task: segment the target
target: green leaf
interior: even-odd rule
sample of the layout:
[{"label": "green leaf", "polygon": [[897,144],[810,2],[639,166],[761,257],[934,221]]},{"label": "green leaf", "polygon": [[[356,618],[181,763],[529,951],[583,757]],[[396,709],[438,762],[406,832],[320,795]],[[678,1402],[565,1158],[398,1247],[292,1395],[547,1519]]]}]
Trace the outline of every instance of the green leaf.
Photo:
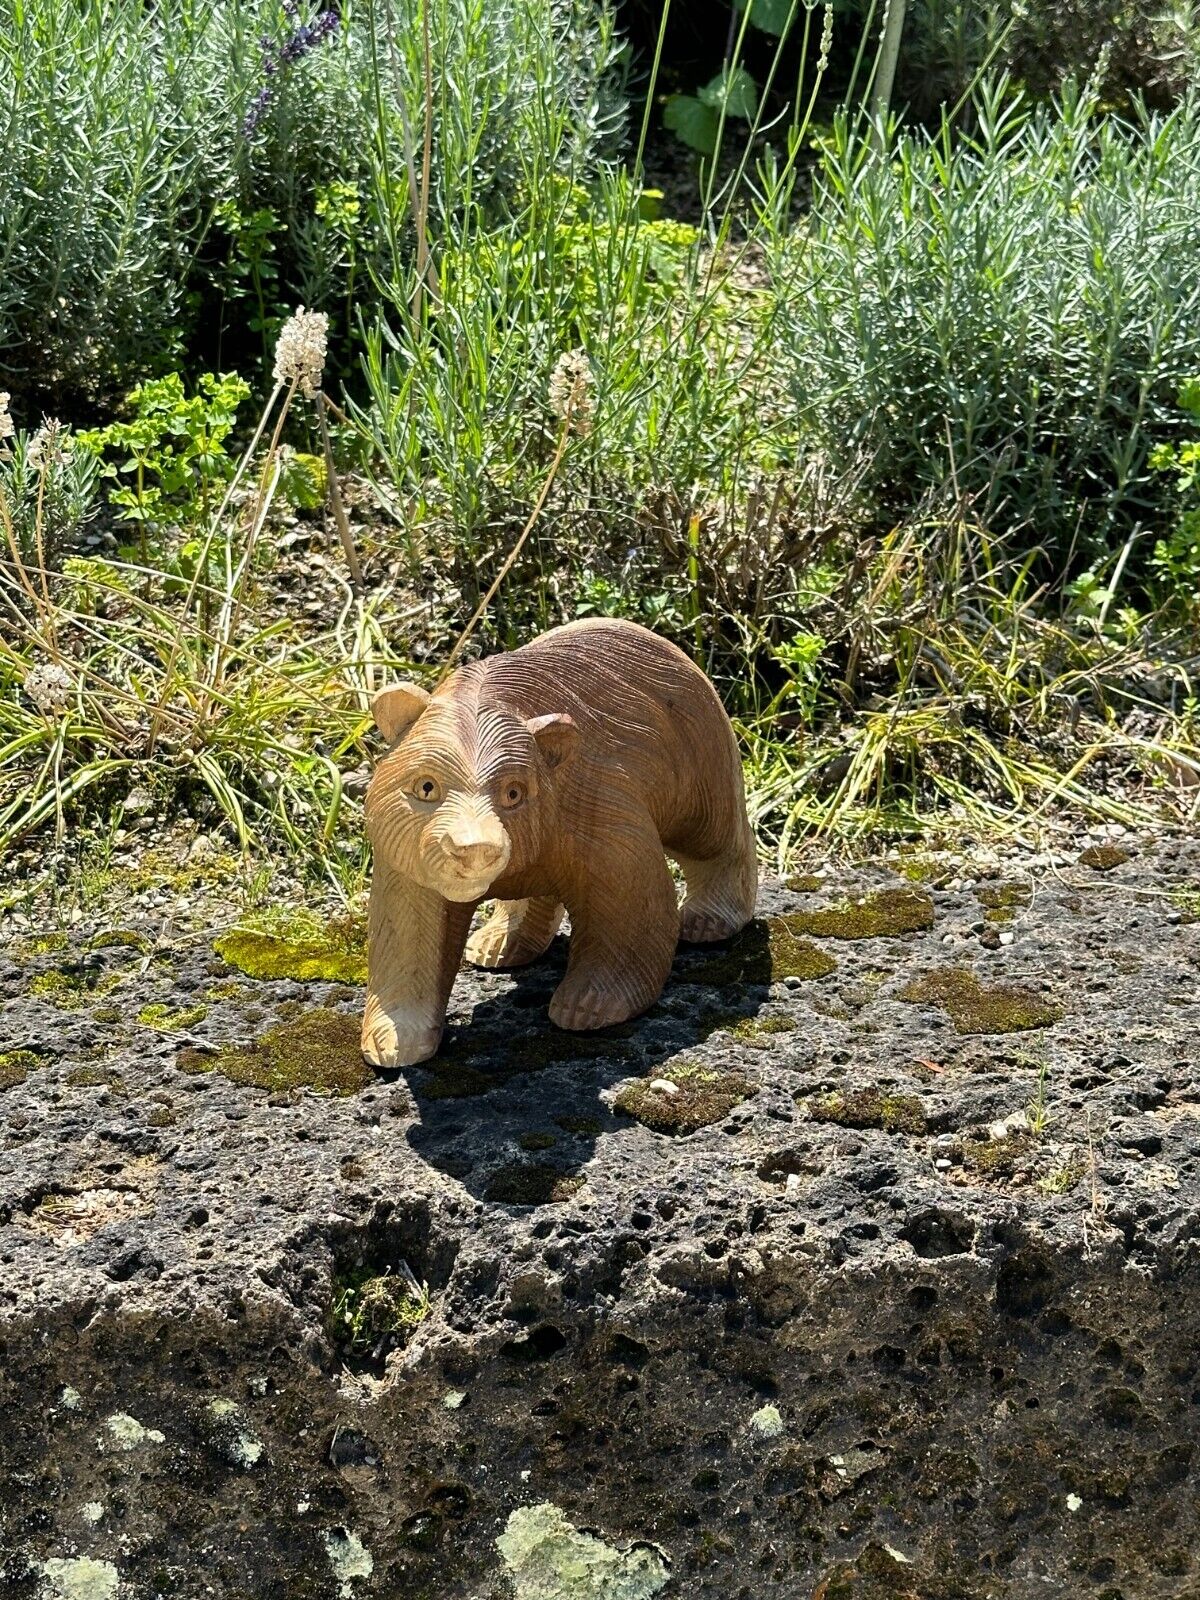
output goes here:
[{"label": "green leaf", "polygon": [[724,103],[726,116],[753,121],[758,105],[758,91],[752,76],[743,67],[736,67],[731,71],[727,68],[699,91],[699,98],[702,103],[718,112]]},{"label": "green leaf", "polygon": [[[794,11],[799,9],[802,0],[750,0],[750,20],[753,25],[762,31],[775,36],[782,36]],[[736,10],[746,10],[746,0],[735,0]]]},{"label": "green leaf", "polygon": [[718,121],[717,113],[694,96],[678,94],[669,98],[664,108],[663,117],[664,126],[692,149],[704,155],[712,155],[715,149]]}]

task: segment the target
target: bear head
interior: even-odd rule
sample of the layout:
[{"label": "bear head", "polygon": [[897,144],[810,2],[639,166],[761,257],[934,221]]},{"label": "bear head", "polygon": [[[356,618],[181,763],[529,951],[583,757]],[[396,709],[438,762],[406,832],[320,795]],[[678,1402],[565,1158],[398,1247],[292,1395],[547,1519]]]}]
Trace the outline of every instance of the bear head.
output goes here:
[{"label": "bear head", "polygon": [[375,853],[397,871],[451,901],[480,901],[501,876],[534,866],[557,824],[556,775],[577,749],[579,732],[569,715],[551,714],[527,719],[515,710],[445,691],[432,696],[416,685],[397,684],[379,692],[371,705],[376,722],[391,748],[375,768],[365,800],[366,826]]}]

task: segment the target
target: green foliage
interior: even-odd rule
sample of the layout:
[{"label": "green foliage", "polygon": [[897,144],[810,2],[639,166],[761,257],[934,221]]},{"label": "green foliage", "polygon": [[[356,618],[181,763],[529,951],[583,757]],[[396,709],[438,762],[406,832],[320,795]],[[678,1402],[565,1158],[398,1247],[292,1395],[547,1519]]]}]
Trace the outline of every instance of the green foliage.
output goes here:
[{"label": "green foliage", "polygon": [[[147,7],[139,0],[24,0],[0,9],[0,102],[5,107],[7,157],[0,174],[0,374],[10,390],[107,401],[139,379],[176,366],[192,329],[227,325],[235,345],[247,330],[266,352],[284,307],[323,305],[346,332],[353,327],[356,297],[370,299],[381,267],[393,273],[412,250],[413,228],[407,188],[405,122],[420,135],[424,109],[423,8],[414,0],[388,6],[344,0],[333,36],[270,76],[272,94],[249,137],[242,124],[266,80],[260,39],[284,42],[295,25],[280,0],[206,0],[206,4]],[[486,7],[450,0],[428,8],[437,81],[431,149],[435,215],[456,211],[466,195],[493,215],[543,158],[542,103],[551,84],[563,123],[563,162],[587,167],[609,140],[622,118],[620,48],[606,0],[508,0]]]},{"label": "green foliage", "polygon": [[[1154,470],[1172,475],[1178,500],[1178,521],[1169,536],[1156,542],[1150,566],[1167,602],[1179,604],[1194,614],[1200,605],[1200,437],[1176,444],[1161,444],[1151,452],[1150,465]],[[1200,424],[1200,379],[1192,379],[1181,387],[1178,404]]]},{"label": "green foliage", "polygon": [[[746,373],[754,359],[721,280],[706,284],[697,230],[676,222],[642,220],[638,193],[626,180],[604,182],[590,199],[568,185],[531,184],[520,217],[507,229],[492,228],[477,214],[460,218],[440,260],[438,303],[425,302],[419,323],[410,314],[411,283],[397,284],[386,320],[368,334],[366,372],[370,404],[360,412],[360,424],[380,455],[379,488],[384,505],[405,502],[406,560],[415,579],[430,558],[431,545],[468,592],[482,592],[535,499],[553,449],[558,422],[549,394],[552,375],[564,355],[584,351],[589,374],[587,430],[573,438],[562,482],[571,485],[573,539],[551,536],[541,550],[535,542],[499,603],[521,608],[501,617],[521,629],[553,621],[546,590],[547,566],[565,562],[572,578],[562,585],[592,610],[612,614],[622,603],[612,587],[656,596],[668,592],[652,575],[654,530],[637,527],[638,494],[649,483],[720,484],[745,460],[731,453],[734,440],[755,462],[774,448],[774,436]],[[647,603],[653,613],[686,606],[681,586],[677,597]],[[637,614],[648,617],[640,600],[630,600]]]},{"label": "green foliage", "polygon": [[[1106,104],[1127,106],[1140,95],[1161,106],[1183,93],[1200,65],[1200,12],[1191,0],[1056,0],[1056,4],[1030,4],[1023,0],[909,0],[900,66],[899,97],[923,115],[966,95],[985,63],[1009,73],[1029,94],[1041,99],[1060,94],[1068,80],[1092,80]],[[856,0],[857,9],[866,14],[866,3]]]},{"label": "green foliage", "polygon": [[664,126],[691,148],[704,155],[714,155],[723,119],[737,119],[752,123],[758,110],[758,90],[751,75],[742,67],[726,67],[695,95],[677,94],[669,98],[663,112]]},{"label": "green foliage", "polygon": [[97,465],[91,452],[77,447],[77,437],[53,420],[47,420],[37,432],[17,431],[7,454],[0,447],[0,503],[6,505],[18,550],[24,560],[36,560],[39,538],[43,559],[55,564],[96,512]]},{"label": "green foliage", "polygon": [[1163,514],[1165,487],[1147,465],[1154,445],[1175,432],[1175,392],[1200,359],[1200,107],[1130,124],[1098,116],[1094,99],[1068,98],[1060,113],[1024,110],[1002,81],[980,95],[975,137],[901,135],[885,163],[840,125],[820,164],[810,227],[774,241],[773,258],[791,386],[803,430],[834,459],[858,445],[871,457],[865,484],[887,514],[951,483],[994,531],[1037,541],[1056,567],[1072,548],[1086,557],[1117,549],[1134,525]]},{"label": "green foliage", "polygon": [[800,6],[802,0],[734,0],[737,11],[744,11],[749,3],[751,23],[760,30],[770,35],[778,37],[784,34]]},{"label": "green foliage", "polygon": [[186,394],[182,378],[176,373],[141,384],[127,395],[126,402],[134,417],[77,435],[79,446],[102,462],[101,475],[118,485],[109,491],[109,502],[119,508],[122,519],[131,523],[190,526],[206,517],[214,488],[228,481],[236,465],[225,450],[240,406],[250,393],[249,385],[236,374],[202,374],[191,397]]}]

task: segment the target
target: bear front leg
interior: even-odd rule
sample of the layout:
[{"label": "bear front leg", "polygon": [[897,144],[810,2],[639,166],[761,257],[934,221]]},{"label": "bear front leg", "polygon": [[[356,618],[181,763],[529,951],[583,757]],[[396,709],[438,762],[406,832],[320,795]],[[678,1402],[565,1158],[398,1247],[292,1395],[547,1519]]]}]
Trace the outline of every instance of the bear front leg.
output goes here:
[{"label": "bear front leg", "polygon": [[606,836],[581,860],[579,884],[565,897],[571,920],[570,954],[567,973],[555,992],[549,1008],[550,1019],[563,1029],[586,1030],[618,1024],[642,1013],[659,997],[668,975],[678,942],[679,918],[676,891],[657,832],[647,816],[644,826],[620,836],[619,842]]},{"label": "bear front leg", "polygon": [[360,1043],[364,1057],[378,1067],[404,1067],[435,1056],[441,1040],[449,995],[461,961],[474,906],[450,902],[377,860],[371,886],[368,937],[368,989]]},{"label": "bear front leg", "polygon": [[490,918],[468,939],[465,953],[467,961],[482,968],[496,970],[516,968],[534,961],[548,949],[563,921],[564,907],[553,896],[497,902]]}]

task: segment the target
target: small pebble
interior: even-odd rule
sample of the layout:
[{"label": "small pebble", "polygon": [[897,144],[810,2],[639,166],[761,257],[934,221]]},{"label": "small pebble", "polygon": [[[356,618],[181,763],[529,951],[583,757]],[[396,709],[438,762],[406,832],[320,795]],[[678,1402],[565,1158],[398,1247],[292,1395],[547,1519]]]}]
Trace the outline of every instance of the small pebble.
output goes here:
[{"label": "small pebble", "polygon": [[657,1078],[650,1081],[649,1088],[653,1091],[673,1096],[679,1094],[679,1086],[672,1081],[664,1078]]},{"label": "small pebble", "polygon": [[1013,944],[1015,939],[1015,935],[1010,929],[999,933],[999,944],[1002,946],[1008,946]]}]

